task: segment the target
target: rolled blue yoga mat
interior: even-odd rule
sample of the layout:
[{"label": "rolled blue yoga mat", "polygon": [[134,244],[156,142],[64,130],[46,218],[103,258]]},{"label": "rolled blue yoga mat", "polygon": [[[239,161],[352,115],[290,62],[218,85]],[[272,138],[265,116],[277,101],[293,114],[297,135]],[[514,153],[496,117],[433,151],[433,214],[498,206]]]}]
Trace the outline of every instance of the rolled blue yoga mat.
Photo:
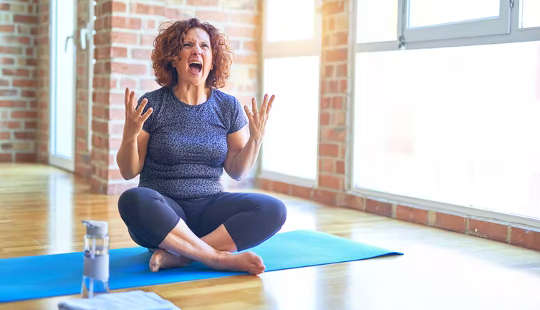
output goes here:
[{"label": "rolled blue yoga mat", "polygon": [[[83,254],[79,252],[72,253],[0,259],[0,302],[5,302],[80,293],[83,263]],[[267,268],[266,272],[271,271],[359,260],[389,255],[403,255],[401,253],[363,244],[324,233],[312,231],[298,230],[278,234],[251,250],[262,257]],[[211,269],[200,263],[194,263],[186,267],[164,270],[154,273],[149,270],[148,262],[151,255],[145,247],[110,249],[110,289],[116,289],[179,282],[246,274],[242,272],[219,271]]]}]

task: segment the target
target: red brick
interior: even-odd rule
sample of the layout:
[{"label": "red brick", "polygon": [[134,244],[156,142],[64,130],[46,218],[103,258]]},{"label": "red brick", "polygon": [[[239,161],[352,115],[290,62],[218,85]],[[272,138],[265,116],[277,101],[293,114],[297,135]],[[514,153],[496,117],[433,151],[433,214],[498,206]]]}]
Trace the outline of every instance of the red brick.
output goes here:
[{"label": "red brick", "polygon": [[218,0],[188,0],[187,3],[187,5],[196,6],[210,6],[214,7],[218,6]]},{"label": "red brick", "polygon": [[334,172],[334,166],[335,160],[330,158],[319,158],[319,172]]},{"label": "red brick", "polygon": [[258,57],[255,55],[234,55],[234,62],[237,64],[257,64],[258,62]]},{"label": "red brick", "polygon": [[123,89],[127,88],[134,89],[135,89],[137,85],[137,81],[136,79],[122,78],[120,81],[120,88]]},{"label": "red brick", "polygon": [[257,178],[256,184],[257,182],[257,187],[263,190],[272,191],[272,183],[270,180],[262,178]]},{"label": "red brick", "polygon": [[273,191],[286,194],[290,194],[291,187],[290,184],[282,182],[274,181],[272,187],[273,187]]},{"label": "red brick", "polygon": [[24,118],[37,118],[37,112],[33,111],[12,111],[11,113],[11,117],[15,119]]},{"label": "red brick", "polygon": [[38,22],[38,18],[37,16],[27,15],[15,15],[13,18],[15,23],[36,23]]},{"label": "red brick", "polygon": [[365,209],[365,199],[362,197],[356,195],[348,194],[344,194],[343,202],[342,202],[340,206],[359,210],[364,211]]},{"label": "red brick", "polygon": [[[253,52],[257,52],[259,49],[259,43],[255,41],[243,41],[242,44],[242,49],[248,51]],[[254,75],[250,75],[250,78],[254,78],[256,76]]]},{"label": "red brick", "polygon": [[37,137],[36,136],[34,131],[30,132],[15,132],[14,135],[16,139],[27,140],[33,140]]},{"label": "red brick", "polygon": [[233,23],[237,23],[253,25],[258,25],[260,21],[259,19],[259,15],[252,13],[228,13],[229,18],[229,22]]},{"label": "red brick", "polygon": [[331,1],[325,1],[322,6],[322,10],[323,16],[325,16],[332,15],[337,13],[341,13],[345,11],[344,2],[345,1],[335,1],[329,2]]},{"label": "red brick", "polygon": [[337,32],[332,35],[335,39],[335,45],[347,45],[348,43],[348,33],[345,31],[340,31],[342,32]]},{"label": "red brick", "polygon": [[119,58],[123,58],[127,57],[127,48],[123,47],[111,47],[110,50],[110,56],[114,58],[118,57]]},{"label": "red brick", "polygon": [[345,93],[347,91],[348,81],[346,80],[340,80],[339,83],[338,92],[343,93]]},{"label": "red brick", "polygon": [[392,215],[392,206],[390,203],[382,202],[370,199],[367,199],[365,204],[366,204],[365,212],[366,211],[367,212],[376,214],[384,216],[391,217]]},{"label": "red brick", "polygon": [[31,90],[22,90],[21,92],[21,96],[24,97],[32,97],[30,98],[36,97],[36,92]]},{"label": "red brick", "polygon": [[23,123],[25,124],[24,128],[27,129],[37,129],[37,122],[33,121],[27,121]]},{"label": "red brick", "polygon": [[121,183],[107,184],[103,184],[104,188],[105,187],[103,194],[112,195],[118,195],[131,188],[137,187],[137,183],[135,183],[132,181],[133,182]]},{"label": "red brick", "polygon": [[17,94],[17,90],[15,89],[0,89],[0,96],[15,96]]},{"label": "red brick", "polygon": [[225,32],[229,37],[244,37],[253,38],[256,36],[257,32],[257,28],[253,27],[247,27],[233,26],[230,26],[226,27]]},{"label": "red brick", "polygon": [[330,123],[330,113],[328,112],[321,112],[320,115],[319,124],[323,126],[325,125],[329,125]]},{"label": "red brick", "polygon": [[9,132],[0,132],[0,140],[5,140],[10,139],[11,135],[11,133]]},{"label": "red brick", "polygon": [[19,153],[15,154],[15,162],[36,162],[36,154],[34,153]]},{"label": "red brick", "polygon": [[507,226],[495,223],[483,221],[473,219],[469,219],[469,233],[476,236],[502,242],[506,242],[507,238]]},{"label": "red brick", "polygon": [[320,187],[333,189],[338,190],[343,190],[344,188],[344,182],[343,177],[337,176],[320,174],[319,176],[319,180],[318,184]]},{"label": "red brick", "polygon": [[129,75],[145,75],[147,71],[147,66],[143,64],[133,64],[117,62],[112,62],[111,65],[111,73],[117,73]]},{"label": "red brick", "polygon": [[154,35],[146,35],[142,34],[141,36],[140,34],[141,39],[141,43],[140,46],[153,46],[153,42],[154,42],[156,36]]},{"label": "red brick", "polygon": [[[14,54],[19,55],[23,53],[23,51],[21,47],[5,46],[1,46],[0,44],[0,54]],[[4,56],[6,55],[1,55]],[[10,57],[9,59],[11,59]]]},{"label": "red brick", "polygon": [[337,64],[337,68],[336,75],[338,77],[347,77],[347,64],[339,64],[338,66]]},{"label": "red brick", "polygon": [[344,128],[322,128],[321,131],[321,140],[325,142],[345,142],[346,134],[346,132]]},{"label": "red brick", "polygon": [[336,170],[334,171],[338,174],[345,174],[345,162],[341,160],[337,160],[335,163]]},{"label": "red brick", "polygon": [[2,71],[3,75],[8,76],[12,76],[27,77],[30,75],[30,71],[25,69],[3,69]]},{"label": "red brick", "polygon": [[337,201],[337,196],[336,192],[326,190],[322,189],[315,189],[313,193],[313,200],[314,200],[321,203],[332,206],[335,206]]},{"label": "red brick", "polygon": [[0,64],[6,64],[8,65],[16,63],[14,62],[16,61],[12,58],[3,57],[1,58],[0,59]]},{"label": "red brick", "polygon": [[510,242],[511,244],[535,250],[540,251],[540,232],[536,231],[512,227],[511,230],[511,237]]},{"label": "red brick", "polygon": [[291,195],[298,197],[300,197],[306,199],[310,199],[312,198],[313,188],[296,185],[291,185]]},{"label": "red brick", "polygon": [[147,20],[144,24],[144,29],[149,30],[155,30],[156,26],[156,21],[152,20]]},{"label": "red brick", "polygon": [[336,157],[338,156],[339,149],[339,145],[335,144],[324,143],[320,143],[319,146],[319,156],[323,156]]},{"label": "red brick", "polygon": [[420,209],[399,205],[398,205],[396,209],[396,217],[397,219],[415,223],[426,225],[428,225],[428,212],[429,211]]},{"label": "red brick", "polygon": [[345,111],[334,111],[332,114],[332,116],[331,125],[338,126],[345,126],[346,124],[346,117],[347,115]]},{"label": "red brick", "polygon": [[17,129],[21,128],[21,122],[19,121],[0,121],[0,129],[3,128],[13,129]]},{"label": "red brick", "polygon": [[102,7],[103,12],[101,13],[123,12],[126,12],[126,4],[122,2],[116,1],[111,1],[103,4]]},{"label": "red brick", "polygon": [[13,80],[13,86],[16,87],[36,87],[37,85],[36,81],[34,80],[30,80],[22,79],[20,80]]},{"label": "red brick", "polygon": [[137,44],[137,36],[139,36],[135,33],[132,33],[116,31],[112,31],[110,35],[111,35],[111,44],[123,43],[124,44]]},{"label": "red brick", "polygon": [[464,217],[448,214],[436,212],[436,217],[435,226],[441,228],[449,230],[458,232],[465,233],[466,227],[466,220]]},{"label": "red brick", "polygon": [[131,52],[131,57],[137,59],[150,60],[152,52],[152,50],[150,49],[133,49]]},{"label": "red brick", "polygon": [[145,90],[146,91],[150,91],[156,89],[160,87],[158,83],[153,79],[142,79],[144,80],[140,80],[141,88]]},{"label": "red brick", "polygon": [[334,109],[338,109],[338,110],[343,108],[344,100],[345,99],[341,96],[337,96],[332,98],[332,108]]},{"label": "red brick", "polygon": [[118,16],[112,16],[111,19],[111,27],[116,28],[134,29],[138,30],[142,28],[141,27],[142,23],[140,18],[134,18]]},{"label": "red brick", "polygon": [[155,15],[164,16],[165,10],[166,9],[162,6],[154,5],[147,5],[139,3],[135,3],[130,12],[139,14],[148,15]]},{"label": "red brick", "polygon": [[13,159],[12,154],[8,153],[9,154],[4,154],[0,153],[0,162],[12,162]]},{"label": "red brick", "polygon": [[0,25],[0,32],[13,33],[14,33],[14,26],[12,25]]},{"label": "red brick", "polygon": [[195,15],[201,20],[203,21],[207,21],[211,23],[219,23],[226,22],[229,14],[224,13],[226,12],[220,11],[214,11],[216,10],[208,11],[198,10]]},{"label": "red brick", "polygon": [[347,59],[347,49],[345,48],[340,48],[336,49],[333,49],[325,51],[325,56],[324,60],[328,62],[346,61]]}]

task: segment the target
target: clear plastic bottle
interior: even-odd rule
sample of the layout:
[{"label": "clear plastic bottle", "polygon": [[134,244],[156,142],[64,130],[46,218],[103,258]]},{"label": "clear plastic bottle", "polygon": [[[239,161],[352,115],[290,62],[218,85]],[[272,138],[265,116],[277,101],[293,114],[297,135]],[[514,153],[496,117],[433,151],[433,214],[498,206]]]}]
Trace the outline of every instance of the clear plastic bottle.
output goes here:
[{"label": "clear plastic bottle", "polygon": [[86,220],[82,222],[87,226],[87,231],[84,240],[84,261],[83,276],[81,290],[81,296],[84,298],[92,298],[96,292],[109,292],[109,287],[108,283],[109,279],[109,245],[108,226],[107,222],[99,221]]}]

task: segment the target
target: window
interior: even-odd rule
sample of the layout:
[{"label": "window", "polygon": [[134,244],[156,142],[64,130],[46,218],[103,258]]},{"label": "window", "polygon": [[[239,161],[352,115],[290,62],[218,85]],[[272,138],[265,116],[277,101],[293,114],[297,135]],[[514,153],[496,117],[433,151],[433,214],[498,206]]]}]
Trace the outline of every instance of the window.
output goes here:
[{"label": "window", "polygon": [[[512,222],[540,226],[540,143],[540,125],[536,120],[540,115],[540,53],[540,9],[536,0],[510,1],[488,0],[464,1],[403,0],[396,4],[382,4],[380,0],[356,0],[356,17],[355,70],[352,189],[370,195],[446,210],[511,218]],[[372,27],[357,18],[369,13],[380,17]],[[370,8],[375,11],[361,12]]]},{"label": "window", "polygon": [[[261,174],[265,178],[285,177],[294,183],[295,180],[302,183],[315,184],[317,169],[317,151],[318,129],[320,42],[320,15],[316,10],[315,0],[286,1],[282,0],[270,0],[265,2],[265,15],[263,47],[264,68],[263,81],[263,91],[276,94],[276,99],[267,125],[262,153]],[[295,20],[293,27],[289,22],[281,22]],[[302,126],[294,126],[301,121]]]}]

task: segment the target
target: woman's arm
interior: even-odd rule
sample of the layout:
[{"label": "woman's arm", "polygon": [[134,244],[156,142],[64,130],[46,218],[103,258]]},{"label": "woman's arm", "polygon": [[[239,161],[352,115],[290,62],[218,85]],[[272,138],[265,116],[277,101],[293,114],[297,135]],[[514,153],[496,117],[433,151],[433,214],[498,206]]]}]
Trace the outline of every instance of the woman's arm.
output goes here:
[{"label": "woman's arm", "polygon": [[228,135],[227,139],[228,147],[228,152],[224,167],[226,172],[235,180],[240,180],[253,166],[257,158],[261,146],[267,119],[275,97],[273,94],[268,101],[268,95],[265,95],[263,103],[260,112],[258,111],[255,98],[252,98],[252,107],[251,111],[245,105],[244,108],[249,121],[249,128],[246,126],[234,133]]},{"label": "woman's arm", "polygon": [[123,178],[127,180],[132,179],[140,173],[144,164],[144,160],[146,156],[148,140],[150,135],[146,131],[142,130],[135,139],[127,139],[123,136],[121,144],[116,157],[116,160]]},{"label": "woman's arm", "polygon": [[239,180],[251,169],[257,158],[261,143],[260,141],[254,141],[250,136],[248,126],[244,126],[243,128],[234,133],[228,135],[227,139],[228,147],[228,152],[224,167],[226,172],[235,180]]},{"label": "woman's arm", "polygon": [[145,97],[137,109],[134,98],[134,92],[126,88],[125,95],[125,108],[126,118],[123,131],[122,141],[116,158],[122,177],[127,180],[136,176],[141,172],[146,154],[148,141],[150,136],[146,131],[142,130],[142,126],[152,112],[152,108],[149,108],[143,115],[142,112],[148,101]]}]

